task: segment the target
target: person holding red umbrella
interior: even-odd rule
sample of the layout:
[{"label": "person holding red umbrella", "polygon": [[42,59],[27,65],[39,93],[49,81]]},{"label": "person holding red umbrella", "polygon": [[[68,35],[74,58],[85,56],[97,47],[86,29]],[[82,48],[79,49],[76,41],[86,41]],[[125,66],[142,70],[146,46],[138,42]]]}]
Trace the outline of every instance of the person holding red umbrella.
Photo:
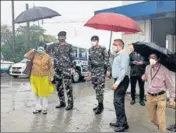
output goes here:
[{"label": "person holding red umbrella", "polygon": [[99,38],[98,36],[94,36],[90,38],[92,39],[91,40],[92,46],[89,50],[89,54],[88,69],[88,74],[86,78],[89,79],[91,78],[92,80],[93,88],[95,89],[96,93],[96,98],[98,101],[98,106],[94,108],[93,109],[96,115],[97,114],[101,114],[103,112],[104,108],[103,102],[104,98],[104,94],[105,80],[105,71],[107,70],[106,76],[109,77],[110,75],[110,65],[107,51],[105,50],[107,49],[99,45]]}]

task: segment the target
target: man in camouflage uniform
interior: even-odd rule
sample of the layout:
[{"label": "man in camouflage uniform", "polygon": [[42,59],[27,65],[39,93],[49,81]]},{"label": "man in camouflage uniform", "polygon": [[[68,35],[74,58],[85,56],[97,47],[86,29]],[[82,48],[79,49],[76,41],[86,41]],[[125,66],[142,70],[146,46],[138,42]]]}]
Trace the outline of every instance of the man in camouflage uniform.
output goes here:
[{"label": "man in camouflage uniform", "polygon": [[72,46],[71,44],[66,43],[66,32],[64,31],[62,31],[58,33],[58,37],[59,43],[56,43],[49,46],[47,51],[53,56],[54,62],[55,75],[54,78],[56,85],[57,90],[59,99],[60,99],[60,104],[55,108],[61,108],[66,106],[65,102],[64,89],[65,88],[67,96],[68,101],[68,105],[66,108],[66,110],[71,110],[73,107],[73,102],[72,85],[72,81],[71,68],[74,67],[73,57]]},{"label": "man in camouflage uniform", "polygon": [[89,49],[89,53],[88,70],[88,77],[91,77],[92,81],[93,87],[95,90],[96,94],[96,98],[98,101],[98,106],[92,109],[95,111],[95,114],[101,114],[103,112],[104,108],[103,104],[104,96],[105,78],[105,67],[107,71],[106,74],[106,76],[110,77],[110,65],[107,50],[106,52],[106,48],[103,47],[98,44],[99,42],[99,37],[97,36],[93,36],[91,39],[92,44],[93,46]]}]

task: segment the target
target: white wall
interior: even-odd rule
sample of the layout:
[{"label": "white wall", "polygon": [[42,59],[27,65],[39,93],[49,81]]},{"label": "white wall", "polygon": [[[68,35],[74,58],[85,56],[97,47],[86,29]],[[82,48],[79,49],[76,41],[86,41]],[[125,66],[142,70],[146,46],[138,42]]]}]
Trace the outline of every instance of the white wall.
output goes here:
[{"label": "white wall", "polygon": [[[128,44],[132,44],[130,43],[138,41],[143,41],[150,42],[151,40],[151,21],[149,20],[139,20],[141,21],[137,21],[137,22],[142,30],[142,32],[134,34],[127,34],[123,33],[122,35],[122,39],[123,39],[126,45],[125,49],[129,51],[129,49]],[[146,2],[144,1],[123,1],[122,5],[135,4],[135,3]]]}]

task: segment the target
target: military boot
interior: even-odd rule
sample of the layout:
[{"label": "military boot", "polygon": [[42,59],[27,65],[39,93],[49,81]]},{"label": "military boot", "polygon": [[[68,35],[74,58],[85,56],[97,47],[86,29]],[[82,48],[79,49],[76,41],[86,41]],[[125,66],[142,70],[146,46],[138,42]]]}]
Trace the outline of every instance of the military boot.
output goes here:
[{"label": "military boot", "polygon": [[67,108],[66,106],[65,110],[69,110],[73,109],[73,103],[68,103]]},{"label": "military boot", "polygon": [[56,106],[56,108],[62,108],[66,106],[65,102],[60,102],[60,105]]},{"label": "military boot", "polygon": [[95,110],[95,114],[101,114],[103,112],[104,108],[103,102],[98,104],[98,108]]}]

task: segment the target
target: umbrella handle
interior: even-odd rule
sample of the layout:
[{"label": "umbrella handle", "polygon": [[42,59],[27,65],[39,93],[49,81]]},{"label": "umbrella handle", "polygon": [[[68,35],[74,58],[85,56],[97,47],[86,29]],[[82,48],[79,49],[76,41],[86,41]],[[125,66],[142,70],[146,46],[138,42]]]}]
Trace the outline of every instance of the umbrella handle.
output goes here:
[{"label": "umbrella handle", "polygon": [[108,53],[110,58],[110,56],[111,44],[112,36],[112,32],[111,30],[110,37],[109,48]]}]

